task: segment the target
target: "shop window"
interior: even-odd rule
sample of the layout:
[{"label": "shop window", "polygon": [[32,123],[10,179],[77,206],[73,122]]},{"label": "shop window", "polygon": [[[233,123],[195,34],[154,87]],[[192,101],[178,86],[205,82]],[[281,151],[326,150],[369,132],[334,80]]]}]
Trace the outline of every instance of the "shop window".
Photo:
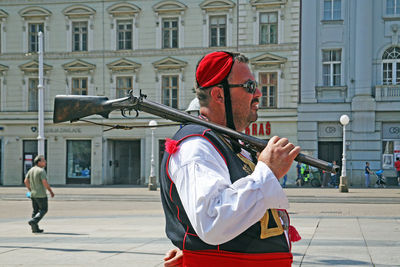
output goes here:
[{"label": "shop window", "polygon": [[399,159],[400,157],[400,140],[388,140],[382,142],[382,168],[387,169],[393,169],[394,167],[394,163],[398,157]]},{"label": "shop window", "polygon": [[91,175],[91,140],[67,140],[67,183],[71,184],[74,183],[90,183]]},{"label": "shop window", "polygon": [[[38,155],[38,141],[36,140],[23,140],[23,165],[22,182],[22,184],[24,180],[27,173],[32,166],[33,168],[33,162],[34,158]],[[46,160],[47,158],[47,140],[45,140],[45,156],[44,154]]]}]

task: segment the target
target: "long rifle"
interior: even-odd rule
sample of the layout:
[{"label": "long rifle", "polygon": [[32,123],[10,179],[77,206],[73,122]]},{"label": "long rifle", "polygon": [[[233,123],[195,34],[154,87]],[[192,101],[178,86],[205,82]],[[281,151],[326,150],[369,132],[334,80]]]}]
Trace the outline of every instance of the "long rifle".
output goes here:
[{"label": "long rifle", "polygon": [[[131,93],[126,97],[110,100],[106,97],[100,96],[57,95],[55,98],[53,122],[56,123],[68,121],[76,121],[87,116],[97,114],[107,119],[111,111],[120,110],[123,116],[127,118],[127,114],[134,110],[138,117],[138,111],[142,111],[173,121],[183,123],[192,123],[201,125],[211,129],[219,133],[227,136],[235,140],[242,140],[246,149],[258,152],[262,151],[267,145],[268,141],[253,137],[231,129],[199,118],[162,104],[147,100],[146,95],[140,94],[138,98]],[[333,164],[301,153],[294,160],[330,172],[338,172],[339,166]]]}]

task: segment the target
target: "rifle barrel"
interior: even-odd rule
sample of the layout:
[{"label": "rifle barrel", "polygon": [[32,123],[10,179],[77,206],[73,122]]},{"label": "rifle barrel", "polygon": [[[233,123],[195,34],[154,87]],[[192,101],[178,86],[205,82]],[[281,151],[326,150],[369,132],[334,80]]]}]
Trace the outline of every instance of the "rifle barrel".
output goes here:
[{"label": "rifle barrel", "polygon": [[[107,119],[109,114],[112,110],[132,110],[141,111],[173,121],[184,123],[193,123],[201,125],[234,139],[243,141],[246,147],[257,152],[262,151],[267,145],[268,141],[253,137],[218,124],[204,120],[168,106],[145,99],[143,95],[136,97],[131,94],[127,97],[111,100],[106,97],[98,96],[70,96],[60,95],[56,96],[54,104],[54,115],[53,119],[54,123],[66,121],[74,121],[87,116],[95,114],[101,115]],[[330,172],[338,172],[339,166],[333,164],[301,153],[294,160]]]}]

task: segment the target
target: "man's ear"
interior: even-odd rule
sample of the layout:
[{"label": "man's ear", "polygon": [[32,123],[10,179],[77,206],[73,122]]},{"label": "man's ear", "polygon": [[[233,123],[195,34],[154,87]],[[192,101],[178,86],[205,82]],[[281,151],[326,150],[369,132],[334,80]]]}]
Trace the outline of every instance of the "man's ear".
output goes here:
[{"label": "man's ear", "polygon": [[216,86],[211,89],[211,98],[217,103],[225,104],[224,103],[224,95],[223,88],[219,86]]}]

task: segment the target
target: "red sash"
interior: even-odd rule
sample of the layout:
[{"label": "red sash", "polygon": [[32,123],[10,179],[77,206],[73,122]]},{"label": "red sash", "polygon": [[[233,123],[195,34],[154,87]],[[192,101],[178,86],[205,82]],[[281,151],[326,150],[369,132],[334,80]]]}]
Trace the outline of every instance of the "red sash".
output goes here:
[{"label": "red sash", "polygon": [[239,253],[223,251],[213,251],[209,250],[195,251],[183,250],[183,267],[225,267],[263,267],[267,266],[276,267],[290,267],[293,261],[293,257],[290,252],[270,253],[257,253],[253,254],[245,253]]}]

